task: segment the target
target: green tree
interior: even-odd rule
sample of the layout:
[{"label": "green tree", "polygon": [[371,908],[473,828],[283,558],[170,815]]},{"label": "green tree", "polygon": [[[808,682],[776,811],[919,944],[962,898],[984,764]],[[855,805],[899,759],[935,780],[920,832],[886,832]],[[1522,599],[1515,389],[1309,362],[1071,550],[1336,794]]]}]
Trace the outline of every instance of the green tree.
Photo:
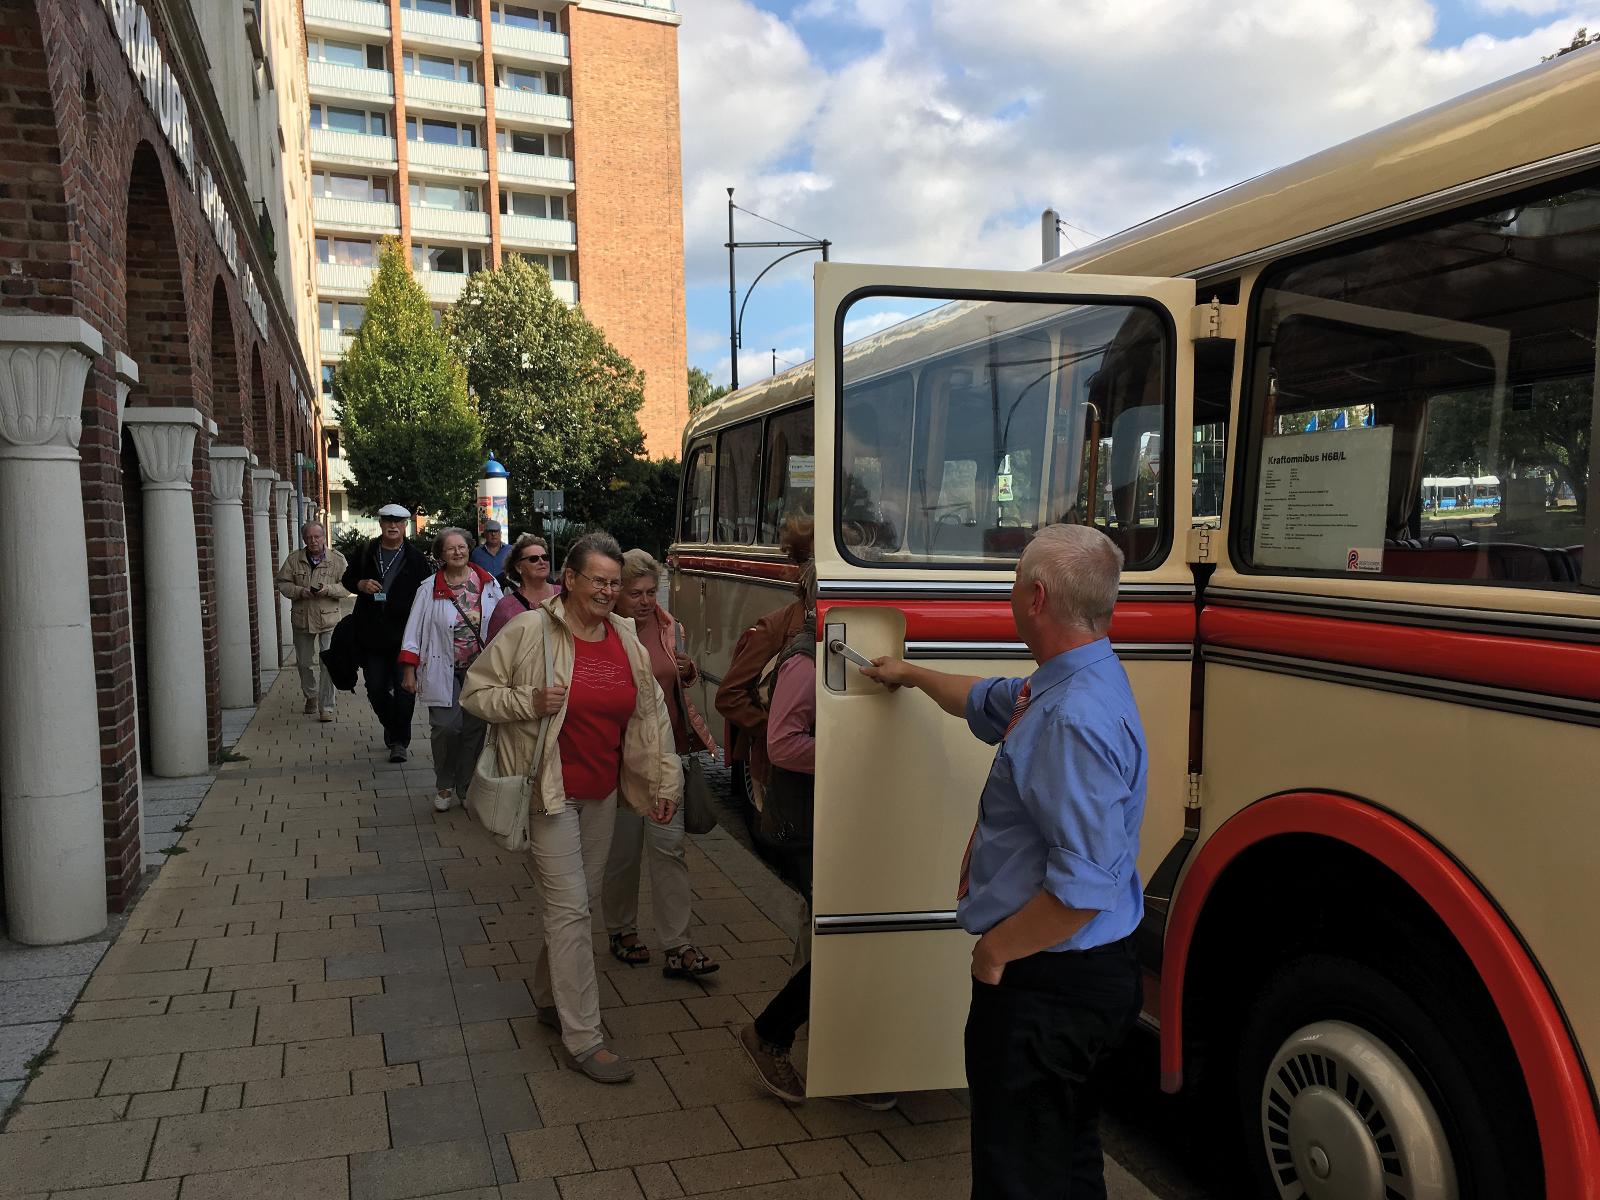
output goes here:
[{"label": "green tree", "polygon": [[691,414],[727,394],[730,389],[723,385],[714,385],[708,375],[699,368],[690,366],[687,373],[688,385],[688,410]]},{"label": "green tree", "polygon": [[481,427],[467,399],[466,376],[435,324],[424,293],[415,281],[398,242],[389,239],[382,248],[378,270],[368,295],[365,320],[333,378],[333,394],[353,479],[349,491],[353,504],[369,511],[392,501],[432,513],[461,511],[471,506],[482,457]]},{"label": "green tree", "polygon": [[617,538],[624,549],[641,547],[661,561],[673,538],[681,465],[677,459],[663,458],[656,460],[635,459],[625,467],[601,506],[589,514],[588,524],[605,529]]},{"label": "green tree", "polygon": [[532,528],[531,490],[560,489],[566,493],[566,516],[582,522],[606,505],[614,484],[643,450],[644,439],[636,416],[643,403],[643,376],[578,309],[570,308],[553,294],[547,272],[513,256],[498,270],[475,274],[447,315],[444,328],[466,370],[469,387],[488,445],[510,472],[510,508],[513,527]]},{"label": "green tree", "polygon": [[1568,45],[1560,48],[1553,54],[1541,56],[1541,62],[1548,62],[1552,60],[1594,44],[1600,44],[1600,32],[1591,36],[1586,27],[1580,27],[1576,31],[1572,40]]}]

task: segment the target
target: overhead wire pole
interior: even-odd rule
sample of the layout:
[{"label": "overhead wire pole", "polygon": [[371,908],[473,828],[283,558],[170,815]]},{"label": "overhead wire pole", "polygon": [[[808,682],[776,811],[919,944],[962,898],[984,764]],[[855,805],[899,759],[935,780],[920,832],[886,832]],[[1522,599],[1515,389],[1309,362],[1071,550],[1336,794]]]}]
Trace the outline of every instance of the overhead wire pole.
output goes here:
[{"label": "overhead wire pole", "polygon": [[[735,240],[734,221],[735,206],[733,199],[734,189],[730,187],[728,191],[728,217],[729,239],[726,244],[729,254],[730,339],[730,381],[732,390],[739,389],[738,354],[742,344],[742,316],[751,294],[764,275],[780,262],[809,250],[819,250],[824,262],[828,261],[831,241],[827,239],[814,239],[802,241],[772,241],[740,242]],[[747,290],[742,304],[737,299],[735,264],[736,250],[742,248],[778,248],[790,250],[766,265]],[[784,229],[791,229],[759,214],[749,213],[757,218]]]}]

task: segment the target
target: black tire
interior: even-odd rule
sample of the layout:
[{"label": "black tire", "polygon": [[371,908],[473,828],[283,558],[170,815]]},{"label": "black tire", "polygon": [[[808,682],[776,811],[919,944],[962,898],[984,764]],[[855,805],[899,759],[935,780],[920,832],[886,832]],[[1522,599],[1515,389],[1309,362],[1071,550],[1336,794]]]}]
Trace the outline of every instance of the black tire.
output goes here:
[{"label": "black tire", "polygon": [[[1380,970],[1351,958],[1314,954],[1288,961],[1269,978],[1249,1014],[1240,1037],[1236,1083],[1243,1146],[1254,1194],[1275,1200],[1282,1196],[1264,1132],[1273,1126],[1263,1107],[1263,1088],[1272,1062],[1291,1034],[1317,1022],[1341,1022],[1382,1043],[1407,1067],[1434,1110],[1453,1166],[1459,1200],[1534,1200],[1545,1195],[1537,1138],[1526,1094],[1506,1037],[1476,983],[1422,961],[1428,956],[1416,953],[1411,967]],[[1410,1196],[1412,1191],[1399,1187],[1389,1195]],[[1351,1072],[1346,1072],[1341,1084],[1349,1088]]]},{"label": "black tire", "polygon": [[761,814],[754,802],[752,791],[752,781],[745,762],[736,760],[731,767],[732,798],[735,805],[741,812],[748,835],[762,857],[767,859],[770,848],[762,839],[760,827]]}]

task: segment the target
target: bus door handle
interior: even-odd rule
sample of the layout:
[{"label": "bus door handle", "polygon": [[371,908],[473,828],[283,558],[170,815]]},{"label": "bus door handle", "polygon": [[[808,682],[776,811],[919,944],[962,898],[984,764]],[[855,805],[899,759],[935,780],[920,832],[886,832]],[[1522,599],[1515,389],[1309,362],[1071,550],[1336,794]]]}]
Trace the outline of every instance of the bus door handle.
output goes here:
[{"label": "bus door handle", "polygon": [[824,627],[824,641],[826,652],[825,684],[830,691],[844,693],[847,687],[847,667],[852,664],[859,668],[872,666],[871,660],[848,645],[846,639],[846,625],[842,622],[829,622]]}]

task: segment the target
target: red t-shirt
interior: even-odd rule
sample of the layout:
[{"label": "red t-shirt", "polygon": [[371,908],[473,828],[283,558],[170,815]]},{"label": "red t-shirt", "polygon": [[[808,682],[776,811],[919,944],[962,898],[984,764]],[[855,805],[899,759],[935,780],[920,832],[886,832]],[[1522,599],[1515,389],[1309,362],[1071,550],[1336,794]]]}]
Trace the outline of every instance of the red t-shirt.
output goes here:
[{"label": "red t-shirt", "polygon": [[623,733],[636,708],[637,691],[628,657],[617,633],[607,623],[604,640],[594,643],[575,638],[575,658],[567,698],[566,714],[558,740],[565,789],[570,798],[582,800],[602,800],[618,789]]}]

